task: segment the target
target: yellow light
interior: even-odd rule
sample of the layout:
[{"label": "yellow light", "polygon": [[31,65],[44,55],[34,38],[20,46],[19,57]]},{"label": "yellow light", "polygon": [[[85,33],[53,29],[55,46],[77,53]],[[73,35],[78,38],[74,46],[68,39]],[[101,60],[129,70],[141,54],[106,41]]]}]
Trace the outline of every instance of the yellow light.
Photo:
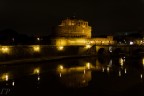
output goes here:
[{"label": "yellow light", "polygon": [[125,68],[125,71],[124,69],[126,75],[127,71]]},{"label": "yellow light", "polygon": [[143,67],[144,65],[144,59],[143,57],[142,61]]},{"label": "yellow light", "polygon": [[8,81],[9,77],[10,76],[6,73],[5,72],[2,76],[2,80]]},{"label": "yellow light", "polygon": [[56,39],[56,46],[63,46],[67,45],[67,40],[65,39]]},{"label": "yellow light", "polygon": [[2,47],[1,49],[2,53],[9,53],[9,48],[7,47]]},{"label": "yellow light", "polygon": [[[83,28],[87,26],[83,25],[82,25]],[[84,30],[83,29],[83,31],[84,31]]]},{"label": "yellow light", "polygon": [[91,41],[89,42],[93,44],[94,42],[95,41]]},{"label": "yellow light", "polygon": [[40,73],[40,69],[39,68],[35,68],[37,69],[34,69],[34,74],[39,74]]},{"label": "yellow light", "polygon": [[57,70],[61,77],[61,73],[64,72],[65,72],[64,67],[63,65],[58,65]]},{"label": "yellow light", "polygon": [[107,71],[109,74],[110,69],[111,68],[107,67]]},{"label": "yellow light", "polygon": [[63,70],[63,66],[61,65],[58,67],[62,70]]},{"label": "yellow light", "polygon": [[33,50],[36,52],[40,52],[40,46],[33,46]]},{"label": "yellow light", "polygon": [[84,68],[84,75],[86,73]]},{"label": "yellow light", "polygon": [[89,70],[90,68],[90,63],[88,63],[90,62],[86,63],[86,66]]},{"label": "yellow light", "polygon": [[88,46],[87,44],[85,48],[88,48],[86,49],[91,48],[91,45],[88,44]]},{"label": "yellow light", "polygon": [[65,48],[63,46],[60,46],[56,48],[61,51],[62,50]]},{"label": "yellow light", "polygon": [[9,78],[7,74],[6,76],[6,80],[7,82]]},{"label": "yellow light", "polygon": [[121,57],[119,60],[120,65],[123,67],[124,61]]}]

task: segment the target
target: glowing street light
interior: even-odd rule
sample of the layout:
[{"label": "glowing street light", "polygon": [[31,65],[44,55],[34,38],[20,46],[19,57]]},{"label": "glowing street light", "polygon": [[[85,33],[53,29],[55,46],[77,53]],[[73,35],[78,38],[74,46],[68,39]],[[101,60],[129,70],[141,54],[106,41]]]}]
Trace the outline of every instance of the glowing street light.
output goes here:
[{"label": "glowing street light", "polygon": [[7,47],[2,47],[1,49],[2,53],[9,53],[9,48]]},{"label": "glowing street light", "polygon": [[58,67],[62,70],[63,70],[63,66],[61,65]]},{"label": "glowing street light", "polygon": [[130,41],[130,45],[133,45],[135,43],[132,41]]},{"label": "glowing street light", "polygon": [[60,51],[64,49],[64,47],[62,46],[60,46],[56,48]]},{"label": "glowing street light", "polygon": [[40,73],[40,69],[39,68],[35,68],[34,70],[34,74],[39,74]]},{"label": "glowing street light", "polygon": [[40,46],[33,46],[33,50],[36,52],[40,52]]},{"label": "glowing street light", "polygon": [[86,64],[87,69],[90,69],[91,66],[89,62],[87,63]]},{"label": "glowing street light", "polygon": [[40,39],[41,38],[37,37],[37,41],[40,41]]},{"label": "glowing street light", "polygon": [[90,46],[92,45],[88,44],[84,47],[88,49],[92,47]]},{"label": "glowing street light", "polygon": [[9,79],[9,75],[6,73],[5,72],[2,76],[2,80],[8,81]]}]

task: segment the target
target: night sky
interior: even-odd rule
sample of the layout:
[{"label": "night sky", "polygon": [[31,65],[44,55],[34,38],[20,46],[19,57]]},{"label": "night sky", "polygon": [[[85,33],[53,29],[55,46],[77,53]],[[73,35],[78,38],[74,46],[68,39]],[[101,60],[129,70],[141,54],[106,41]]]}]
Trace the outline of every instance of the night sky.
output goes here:
[{"label": "night sky", "polygon": [[83,19],[87,21],[89,21],[89,25],[92,26],[92,30],[93,34],[97,35],[102,34],[110,34],[118,32],[125,32],[143,30],[144,28],[144,0],[92,0],[78,0],[74,1],[70,0],[22,0],[15,1],[17,0],[0,0],[0,30],[7,29],[13,29],[18,32],[21,33],[32,35],[47,35],[51,33],[51,29],[55,26],[59,24],[60,24],[61,20],[62,20],[68,17],[72,17],[74,16],[77,18]]}]

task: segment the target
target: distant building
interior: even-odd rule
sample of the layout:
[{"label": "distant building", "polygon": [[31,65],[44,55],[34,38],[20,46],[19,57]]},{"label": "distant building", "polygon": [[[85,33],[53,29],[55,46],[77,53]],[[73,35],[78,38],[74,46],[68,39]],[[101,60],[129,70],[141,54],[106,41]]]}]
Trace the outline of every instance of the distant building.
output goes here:
[{"label": "distant building", "polygon": [[56,37],[52,40],[52,44],[59,46],[63,46],[76,45],[89,45],[87,44],[92,45],[96,44],[103,45],[107,45],[112,44],[114,43],[113,38],[113,36],[107,36],[107,38],[91,38],[91,33],[92,29],[91,26],[89,26],[87,21],[74,19],[66,19],[62,21],[60,25],[57,26],[55,34]]},{"label": "distant building", "polygon": [[64,19],[60,25],[59,24],[56,30],[56,36],[60,37],[64,37],[79,38],[91,38],[91,26],[88,25],[88,22],[87,22],[83,20],[79,20],[73,19],[74,20],[68,19],[65,20]]}]

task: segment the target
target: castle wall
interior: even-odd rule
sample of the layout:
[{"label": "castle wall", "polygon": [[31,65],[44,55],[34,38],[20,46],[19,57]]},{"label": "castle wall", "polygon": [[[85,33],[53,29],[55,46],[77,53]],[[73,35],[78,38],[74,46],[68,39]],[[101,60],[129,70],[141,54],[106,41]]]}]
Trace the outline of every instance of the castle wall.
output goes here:
[{"label": "castle wall", "polygon": [[88,26],[88,22],[81,20],[75,20],[65,19],[67,20],[63,20],[61,24],[58,26],[57,25],[56,32],[56,36],[59,37],[75,37],[73,38],[77,37],[90,38],[91,38],[91,28],[92,27]]}]

